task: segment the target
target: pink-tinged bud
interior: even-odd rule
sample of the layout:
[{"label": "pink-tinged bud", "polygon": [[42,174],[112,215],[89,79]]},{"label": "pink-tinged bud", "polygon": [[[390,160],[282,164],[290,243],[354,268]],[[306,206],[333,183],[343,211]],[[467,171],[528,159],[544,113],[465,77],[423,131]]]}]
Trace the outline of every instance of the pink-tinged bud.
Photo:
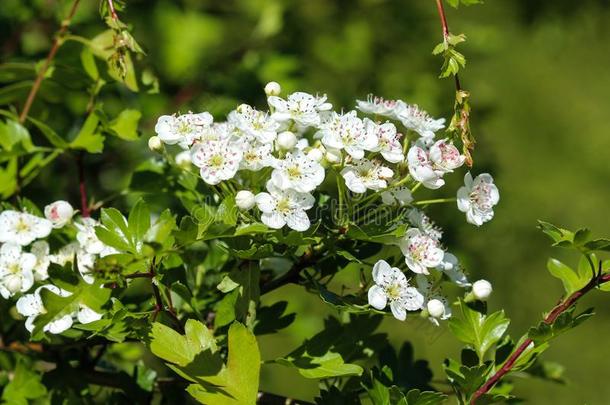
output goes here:
[{"label": "pink-tinged bud", "polygon": [[58,200],[48,205],[44,208],[44,213],[46,218],[52,223],[54,228],[61,228],[67,224],[72,218],[74,214],[74,210],[72,206],[67,202],[62,200]]}]

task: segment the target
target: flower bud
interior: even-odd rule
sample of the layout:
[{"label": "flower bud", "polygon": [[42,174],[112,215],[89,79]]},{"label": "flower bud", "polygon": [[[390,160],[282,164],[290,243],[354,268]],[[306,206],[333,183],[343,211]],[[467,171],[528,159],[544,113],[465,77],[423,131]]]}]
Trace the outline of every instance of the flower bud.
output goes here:
[{"label": "flower bud", "polygon": [[486,280],[482,279],[473,283],[472,290],[475,297],[479,300],[486,300],[490,295],[493,291],[491,283]]},{"label": "flower bud", "polygon": [[285,131],[280,133],[279,132],[277,139],[278,144],[282,149],[289,150],[293,148],[294,148],[297,143],[297,139],[295,134],[293,132],[289,131]]},{"label": "flower bud", "polygon": [[69,222],[74,214],[74,210],[72,206],[67,202],[62,200],[58,200],[48,205],[44,209],[44,214],[47,219],[52,223],[54,228],[61,228]]},{"label": "flower bud", "polygon": [[247,190],[241,190],[235,195],[235,200],[237,207],[241,210],[249,210],[254,207],[255,203],[255,197],[253,193]]},{"label": "flower bud", "polygon": [[326,160],[330,163],[334,164],[335,163],[340,163],[342,159],[341,151],[337,149],[327,149],[325,156]]},{"label": "flower bud", "polygon": [[324,156],[324,155],[321,149],[317,148],[312,148],[307,154],[307,155],[310,159],[315,161],[317,162],[321,161]]},{"label": "flower bud", "polygon": [[441,301],[437,299],[431,299],[427,304],[427,310],[430,316],[434,318],[439,318],[443,316],[445,312],[445,307],[442,301]]},{"label": "flower bud", "polygon": [[158,136],[152,136],[148,141],[148,146],[151,151],[156,152],[161,152],[163,149],[163,144],[161,140]]},{"label": "flower bud", "polygon": [[266,84],[264,88],[265,94],[268,96],[278,96],[281,92],[281,88],[280,84],[274,81],[271,81]]},{"label": "flower bud", "polygon": [[191,152],[189,151],[185,151],[178,153],[175,157],[175,161],[177,165],[185,169],[189,168],[192,162],[191,157]]}]

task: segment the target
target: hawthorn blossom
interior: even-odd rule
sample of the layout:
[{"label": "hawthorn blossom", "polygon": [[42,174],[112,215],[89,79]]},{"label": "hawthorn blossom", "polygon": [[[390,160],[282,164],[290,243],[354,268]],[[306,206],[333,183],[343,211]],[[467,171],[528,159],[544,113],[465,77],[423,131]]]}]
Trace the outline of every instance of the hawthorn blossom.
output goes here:
[{"label": "hawthorn blossom", "polygon": [[367,159],[363,159],[354,162],[352,165],[348,165],[343,168],[341,173],[349,190],[355,193],[365,193],[367,189],[378,191],[387,187],[387,179],[391,178],[394,173],[390,168],[383,166],[378,161],[371,161]]},{"label": "hawthorn blossom", "polygon": [[430,189],[437,189],[443,186],[445,182],[442,178],[444,172],[435,169],[427,151],[421,143],[417,143],[411,147],[408,152],[407,157],[409,172],[414,179],[422,183],[426,187]]},{"label": "hawthorn blossom", "polygon": [[7,299],[19,292],[24,292],[30,289],[34,282],[34,276],[32,271],[37,261],[35,254],[22,252],[21,246],[13,243],[5,243],[0,248],[0,294],[3,298]]},{"label": "hawthorn blossom", "polygon": [[332,105],[326,102],[326,96],[317,97],[304,92],[296,92],[289,95],[287,99],[285,100],[277,96],[268,96],[268,104],[274,109],[271,118],[279,122],[283,122],[292,120],[303,126],[317,126],[320,122],[320,117],[319,112],[323,111],[327,111],[331,109]]},{"label": "hawthorn blossom", "polygon": [[406,108],[406,103],[400,100],[389,100],[369,94],[366,100],[357,100],[357,107],[361,112],[384,116],[394,119],[397,119],[401,111]]},{"label": "hawthorn blossom", "polygon": [[441,228],[436,225],[424,211],[415,208],[411,208],[407,214],[407,217],[409,221],[413,226],[418,228],[421,232],[430,237],[440,242],[443,232]]},{"label": "hawthorn blossom", "polygon": [[323,182],[325,175],[324,168],[317,162],[311,159],[305,154],[300,151],[296,153],[287,153],[285,159],[281,160],[276,160],[273,171],[271,175],[271,180],[275,186],[282,190],[293,189],[298,192],[304,193],[313,191],[319,185]]},{"label": "hawthorn blossom", "polygon": [[372,277],[375,284],[368,290],[368,301],[371,306],[379,310],[383,310],[389,302],[390,308],[393,315],[397,320],[406,320],[407,311],[415,311],[421,309],[424,303],[424,297],[415,287],[410,287],[405,275],[397,267],[391,267],[385,260],[379,260],[374,266],[372,272]]},{"label": "hawthorn blossom", "polygon": [[44,212],[45,216],[52,224],[53,228],[61,228],[70,222],[74,214],[74,210],[72,206],[67,202],[62,200],[58,200],[48,205],[44,208]]},{"label": "hawthorn blossom", "polygon": [[49,244],[45,241],[36,241],[31,245],[30,251],[36,258],[36,262],[33,268],[33,273],[35,280],[39,281],[44,280],[48,278],[48,268],[51,262]]},{"label": "hawthorn blossom", "polygon": [[493,218],[494,213],[493,208],[499,201],[499,190],[494,184],[492,176],[486,173],[478,175],[474,180],[469,171],[464,178],[465,185],[458,190],[457,197],[457,205],[459,210],[466,213],[467,222],[479,226]]},{"label": "hawthorn blossom", "polygon": [[247,104],[241,104],[238,108],[230,113],[227,118],[229,122],[233,124],[249,138],[254,138],[260,142],[265,144],[273,142],[277,136],[277,131],[280,126],[280,124],[269,116],[266,112],[259,111]]},{"label": "hawthorn blossom", "polygon": [[232,142],[212,141],[202,143],[197,143],[191,150],[193,164],[200,168],[200,174],[203,180],[208,184],[215,185],[225,180],[233,178],[237,171],[243,155],[242,151],[238,144]]},{"label": "hawthorn blossom", "polygon": [[404,206],[410,204],[413,200],[412,193],[408,187],[401,187],[388,190],[381,193],[382,202],[387,205],[393,205]]},{"label": "hawthorn blossom", "polygon": [[321,136],[321,140],[324,145],[330,148],[339,150],[343,149],[351,156],[355,159],[362,159],[364,156],[364,151],[370,151],[375,149],[378,144],[378,140],[376,132],[372,131],[367,131],[364,121],[357,117],[356,111],[352,111],[342,114],[332,113],[329,119],[324,121],[320,126],[316,136]]},{"label": "hawthorn blossom", "polygon": [[378,141],[377,146],[371,149],[373,152],[380,152],[385,160],[391,163],[398,163],[404,161],[404,156],[400,140],[401,134],[397,133],[397,130],[394,124],[387,122],[382,124],[378,124],[366,118],[364,120],[367,131],[375,134]]},{"label": "hawthorn blossom", "polygon": [[[34,322],[36,318],[46,312],[41,295],[41,291],[45,289],[56,295],[63,297],[68,297],[73,294],[54,285],[48,284],[37,288],[33,294],[28,294],[21,297],[16,304],[16,308],[19,313],[27,318],[25,324],[26,329],[31,333],[34,329]],[[72,326],[74,316],[82,324],[90,323],[101,319],[102,315],[80,302],[76,311],[58,316],[50,322],[43,326],[43,331],[55,334],[59,334],[67,330]]]},{"label": "hawthorn blossom", "polygon": [[7,210],[0,213],[0,243],[14,243],[18,245],[25,246],[37,239],[43,238],[49,235],[52,229],[52,224],[49,220],[27,213],[10,210]]},{"label": "hawthorn blossom", "polygon": [[446,251],[443,258],[441,262],[436,268],[438,270],[442,272],[448,276],[451,281],[460,287],[467,287],[471,285],[471,284],[461,268],[458,260],[456,256]]},{"label": "hawthorn blossom", "polygon": [[99,222],[93,219],[94,218],[81,218],[79,222],[75,222],[75,225],[78,231],[76,237],[81,249],[88,254],[100,254],[107,247],[104,243],[100,241],[95,232],[95,227],[99,226]]},{"label": "hawthorn blossom", "polygon": [[429,159],[437,170],[448,173],[462,166],[465,161],[465,156],[461,155],[458,149],[451,143],[444,139],[435,142],[430,148],[429,153]]},{"label": "hawthorn blossom", "polygon": [[240,162],[240,169],[245,169],[253,171],[258,171],[265,167],[268,167],[273,165],[275,159],[272,155],[272,144],[264,144],[256,141],[244,143],[242,159]]},{"label": "hawthorn blossom", "polygon": [[[54,285],[48,284],[37,288],[34,293],[25,295],[19,298],[16,304],[17,312],[23,316],[27,317],[25,324],[26,329],[31,333],[34,329],[34,322],[37,317],[46,312],[41,297],[41,291],[45,289],[56,295],[63,297],[71,296],[71,293]],[[59,334],[70,328],[73,323],[72,314],[65,314],[57,317],[50,322],[43,326],[43,331],[55,334]]]},{"label": "hawthorn blossom", "polygon": [[424,296],[424,302],[423,306],[425,306],[429,315],[428,319],[436,326],[439,326],[439,320],[444,320],[449,319],[452,315],[451,307],[445,297],[439,294],[437,290],[433,288],[433,287],[425,276],[419,273],[416,277],[417,290]]},{"label": "hawthorn blossom", "polygon": [[428,268],[434,268],[440,264],[444,256],[444,252],[439,246],[439,242],[433,238],[423,233],[420,229],[415,228],[411,228],[406,231],[405,237],[399,243],[402,252],[405,257],[405,261],[408,267],[414,272],[420,274],[429,274]]},{"label": "hawthorn blossom", "polygon": [[431,139],[435,137],[435,132],[443,128],[444,127],[445,118],[437,119],[432,118],[426,111],[422,110],[416,105],[405,105],[405,107],[399,110],[397,117],[406,128],[413,130],[419,134],[423,138]]},{"label": "hawthorn blossom", "polygon": [[200,138],[205,128],[209,128],[212,124],[214,118],[207,112],[196,114],[190,112],[182,115],[164,115],[159,118],[155,126],[155,130],[160,140],[166,144],[171,145],[177,144],[184,149],[190,147],[194,142]]},{"label": "hawthorn blossom", "polygon": [[290,228],[297,231],[306,231],[310,226],[310,221],[305,211],[313,207],[315,200],[311,194],[296,191],[292,189],[283,190],[278,187],[270,180],[266,186],[268,192],[262,192],[256,195],[255,200],[260,211],[262,212],[261,219],[264,224],[274,229],[279,229],[286,225]]},{"label": "hawthorn blossom", "polygon": [[472,288],[472,292],[476,299],[483,301],[487,300],[491,294],[493,290],[491,283],[488,280],[480,279],[473,283]]}]

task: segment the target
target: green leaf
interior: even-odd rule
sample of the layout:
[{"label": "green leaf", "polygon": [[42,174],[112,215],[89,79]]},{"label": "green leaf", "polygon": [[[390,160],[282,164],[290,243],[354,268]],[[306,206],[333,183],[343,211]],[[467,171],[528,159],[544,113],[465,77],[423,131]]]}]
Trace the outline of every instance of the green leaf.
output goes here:
[{"label": "green leaf", "polygon": [[344,358],[338,353],[332,352],[328,352],[321,356],[313,356],[307,355],[294,359],[277,359],[276,363],[296,367],[301,375],[307,378],[313,379],[317,379],[342,376],[361,375],[363,371],[362,367],[355,364],[345,363]]},{"label": "green leaf", "polygon": [[228,360],[225,368],[216,376],[203,378],[204,381],[221,389],[213,391],[201,384],[192,384],[187,387],[187,392],[200,402],[206,404],[225,405],[252,404],[256,403],[259,387],[260,355],[255,336],[243,325],[236,322],[231,325],[228,334]]},{"label": "green leaf", "polygon": [[574,233],[568,230],[560,228],[550,223],[538,220],[539,226],[543,233],[547,234],[554,242],[553,246],[557,246],[568,247],[572,245],[574,238]]},{"label": "green leaf", "polygon": [[96,132],[99,122],[99,118],[95,112],[91,112],[85,121],[78,134],[70,144],[70,148],[75,149],[83,149],[90,153],[101,153],[103,150],[104,136]]},{"label": "green leaf", "polygon": [[405,397],[406,399],[406,405],[435,405],[443,403],[447,399],[447,395],[440,392],[428,391],[421,391],[417,389],[413,389],[408,391]]},{"label": "green leaf", "polygon": [[150,227],[150,211],[147,204],[145,203],[143,199],[139,199],[131,210],[128,219],[128,230],[131,237],[131,244],[141,250],[141,243]]},{"label": "green leaf", "polygon": [[575,316],[573,315],[574,307],[573,307],[560,314],[552,324],[549,324],[543,321],[536,326],[529,329],[528,333],[528,337],[534,341],[536,345],[539,345],[549,341],[577,326],[594,315],[593,309],[590,308]]},{"label": "green leaf", "polygon": [[26,405],[30,403],[30,400],[41,398],[47,395],[47,390],[41,381],[41,375],[34,371],[32,365],[27,365],[23,357],[19,356],[11,381],[3,388],[2,397],[3,403],[15,405]]},{"label": "green leaf", "polygon": [[69,147],[69,144],[62,138],[51,128],[44,123],[38,120],[28,116],[28,120],[37,127],[50,144],[56,147],[61,149],[65,149]]},{"label": "green leaf", "polygon": [[198,354],[206,350],[216,351],[217,347],[212,332],[205,325],[198,321],[190,319],[186,322],[184,336],[174,330],[158,322],[152,323],[150,350],[158,357],[166,361],[185,367],[191,363]]},{"label": "green leaf", "polygon": [[130,109],[126,109],[121,112],[117,118],[110,123],[110,127],[118,137],[124,140],[131,141],[138,139],[138,132],[137,130],[139,121],[141,117],[141,112],[137,110]]},{"label": "green leaf", "polygon": [[99,72],[95,60],[93,53],[89,47],[84,47],[80,55],[81,63],[85,71],[91,78],[91,79],[95,81],[99,79]]},{"label": "green leaf", "polygon": [[16,145],[20,144],[26,151],[34,149],[33,148],[28,130],[18,122],[7,118],[6,122],[0,121],[0,147],[7,151],[11,151]]},{"label": "green leaf", "polygon": [[505,316],[504,311],[499,311],[486,316],[472,309],[464,302],[460,300],[459,308],[462,317],[452,317],[449,323],[449,327],[452,332],[458,339],[474,348],[480,359],[483,359],[486,352],[496,343],[500,340],[507,329],[510,322]]},{"label": "green leaf", "polygon": [[556,259],[550,258],[547,262],[547,267],[551,275],[561,280],[567,295],[569,295],[578,290],[588,283],[591,277],[590,273],[585,279],[582,279],[573,269]]}]

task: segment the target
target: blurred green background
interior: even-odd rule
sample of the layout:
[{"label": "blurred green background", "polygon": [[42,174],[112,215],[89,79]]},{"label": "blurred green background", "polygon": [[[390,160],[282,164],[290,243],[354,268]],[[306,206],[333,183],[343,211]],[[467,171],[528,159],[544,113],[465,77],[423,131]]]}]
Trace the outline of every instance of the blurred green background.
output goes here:
[{"label": "blurred green background", "polygon": [[[472,126],[477,142],[474,173],[489,171],[496,179],[502,195],[494,220],[479,229],[467,224],[457,209],[434,207],[435,220],[446,229],[445,240],[475,278],[484,277],[496,286],[490,308],[504,308],[512,319],[511,334],[518,337],[558,300],[562,290],[559,282],[548,275],[544,266],[549,255],[561,256],[535,227],[538,218],[569,228],[587,226],[600,236],[610,236],[610,163],[606,154],[610,151],[610,48],[610,1],[499,0],[447,12],[452,33],[465,33],[469,40],[459,47],[469,60],[461,82],[472,94]],[[430,51],[442,39],[436,8],[432,0],[281,0],[173,1],[130,0],[120,18],[129,23],[148,56],[139,63],[148,65],[159,78],[159,94],[135,94],[118,85],[102,97],[106,110],[117,112],[129,106],[142,110],[142,142],[120,146],[120,152],[88,158],[93,195],[99,200],[126,186],[129,171],[150,154],[145,145],[158,115],[179,111],[210,111],[219,116],[242,102],[264,105],[263,85],[271,79],[280,82],[285,91],[326,92],[334,105],[353,108],[355,98],[363,98],[369,92],[418,104],[437,116],[450,117],[453,102],[453,82],[437,78],[441,62]],[[518,381],[516,392],[536,404],[608,404],[610,385],[603,383],[609,374],[610,304],[599,294],[592,294],[583,305],[596,305],[598,316],[556,341],[543,357],[566,365],[567,386],[532,380]],[[42,60],[70,2],[51,0],[0,0],[0,53],[2,61]],[[267,302],[288,298],[291,309],[304,315],[281,334],[260,339],[265,360],[288,352],[305,338],[319,331],[329,310],[316,298],[291,285],[264,298]],[[414,344],[416,357],[430,359],[437,380],[442,377],[440,366],[446,356],[459,356],[458,345],[443,326],[437,330],[414,318],[403,324],[388,317],[383,326],[396,346],[409,339]],[[41,204],[67,195],[76,201],[74,164],[61,159],[24,193]],[[318,391],[315,382],[304,382],[295,371],[265,366],[262,383],[265,390],[309,399]],[[71,31],[90,38],[105,29],[97,12],[97,1],[82,1]],[[86,96],[77,88],[61,93],[56,115],[47,119],[62,126],[62,109],[73,116],[85,112]],[[68,43],[60,51],[56,60],[68,68],[79,62]],[[452,196],[462,180],[457,173],[442,191]]]}]

